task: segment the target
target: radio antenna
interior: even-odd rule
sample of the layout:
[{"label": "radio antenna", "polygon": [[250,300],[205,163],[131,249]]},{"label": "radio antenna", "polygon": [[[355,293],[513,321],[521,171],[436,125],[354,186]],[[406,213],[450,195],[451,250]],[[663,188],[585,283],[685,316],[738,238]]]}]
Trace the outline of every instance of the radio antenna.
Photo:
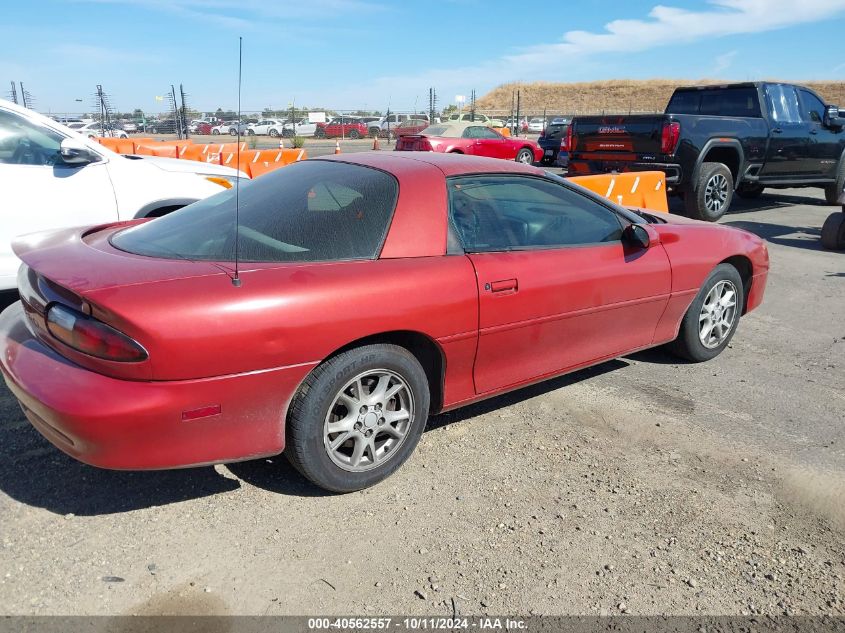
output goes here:
[{"label": "radio antenna", "polygon": [[[235,232],[234,255],[234,275],[231,280],[234,287],[241,287],[241,280],[239,276],[239,191],[240,175],[236,176],[235,189],[236,204],[235,213]],[[238,118],[236,124],[237,134],[236,165],[236,169],[240,170],[241,129],[241,95],[242,73],[242,36],[239,36],[239,55],[238,78]]]}]

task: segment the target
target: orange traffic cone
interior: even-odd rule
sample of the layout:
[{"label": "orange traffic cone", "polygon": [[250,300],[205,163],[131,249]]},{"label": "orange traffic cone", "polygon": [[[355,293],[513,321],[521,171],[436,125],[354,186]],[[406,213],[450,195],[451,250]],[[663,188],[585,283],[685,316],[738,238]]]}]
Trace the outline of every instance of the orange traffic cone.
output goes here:
[{"label": "orange traffic cone", "polygon": [[380,150],[379,139],[377,134],[374,138],[372,150]]},{"label": "orange traffic cone", "polygon": [[335,149],[334,154],[341,154],[341,150],[339,145],[339,141],[336,141],[336,145]]}]

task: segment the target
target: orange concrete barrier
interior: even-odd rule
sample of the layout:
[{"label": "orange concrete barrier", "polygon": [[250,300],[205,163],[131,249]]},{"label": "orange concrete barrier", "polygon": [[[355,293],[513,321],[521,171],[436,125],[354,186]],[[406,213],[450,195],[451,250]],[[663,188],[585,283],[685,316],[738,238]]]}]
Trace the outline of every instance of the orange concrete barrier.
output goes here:
[{"label": "orange concrete barrier", "polygon": [[200,161],[205,161],[204,157],[207,153],[211,145],[207,144],[202,145],[196,144],[191,144],[178,148],[178,156],[180,159]]},{"label": "orange concrete barrier", "polygon": [[134,150],[134,141],[130,139],[103,137],[98,137],[96,140],[105,147],[117,153],[124,154],[131,154]]},{"label": "orange concrete barrier", "polygon": [[178,158],[178,148],[174,145],[170,143],[135,143],[135,154],[142,155],[147,155],[172,158]]},{"label": "orange concrete barrier", "polygon": [[642,172],[628,172],[616,174],[607,174],[571,177],[569,180],[615,202],[622,206],[642,208],[650,210],[668,213],[668,203],[666,192],[665,173],[658,171],[644,171]]}]

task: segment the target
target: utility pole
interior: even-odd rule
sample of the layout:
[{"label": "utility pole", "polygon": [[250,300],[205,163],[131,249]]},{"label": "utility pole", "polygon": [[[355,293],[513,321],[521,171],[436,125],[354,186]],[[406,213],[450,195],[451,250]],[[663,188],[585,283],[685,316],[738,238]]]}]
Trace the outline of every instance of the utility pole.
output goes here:
[{"label": "utility pole", "polygon": [[[521,131],[520,118],[520,113],[521,97],[520,90],[517,90],[516,111],[516,121],[517,129]],[[519,134],[517,131],[517,137]]]}]

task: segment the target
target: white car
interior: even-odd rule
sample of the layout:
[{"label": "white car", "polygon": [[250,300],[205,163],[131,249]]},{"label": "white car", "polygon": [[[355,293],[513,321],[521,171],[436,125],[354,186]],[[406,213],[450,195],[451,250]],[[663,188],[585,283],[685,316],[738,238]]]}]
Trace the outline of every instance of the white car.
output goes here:
[{"label": "white car", "polygon": [[281,135],[284,123],[282,120],[274,119],[264,119],[248,126],[246,132],[249,135],[268,135],[272,137],[277,137]]},{"label": "white car", "polygon": [[110,128],[102,126],[97,122],[91,122],[74,129],[74,131],[85,136],[90,138],[101,137],[128,138],[128,133],[121,129],[113,127]]},{"label": "white car", "polygon": [[544,130],[545,126],[545,120],[541,117],[532,117],[528,122],[528,131],[540,133]]},{"label": "white car", "polygon": [[[304,119],[296,123],[295,128],[295,136],[307,137],[314,136],[317,128],[317,123],[309,123],[308,119]],[[282,134],[285,137],[294,137],[294,128],[293,124],[288,122],[283,125]]]},{"label": "white car", "polygon": [[239,177],[247,178],[242,172],[222,166],[194,161],[146,156],[126,156],[118,154],[46,117],[5,100],[0,100],[0,180],[3,196],[3,221],[0,225],[0,291],[15,288],[17,270],[20,263],[11,250],[11,241],[19,235],[48,229],[99,224],[161,215],[229,188]]}]

